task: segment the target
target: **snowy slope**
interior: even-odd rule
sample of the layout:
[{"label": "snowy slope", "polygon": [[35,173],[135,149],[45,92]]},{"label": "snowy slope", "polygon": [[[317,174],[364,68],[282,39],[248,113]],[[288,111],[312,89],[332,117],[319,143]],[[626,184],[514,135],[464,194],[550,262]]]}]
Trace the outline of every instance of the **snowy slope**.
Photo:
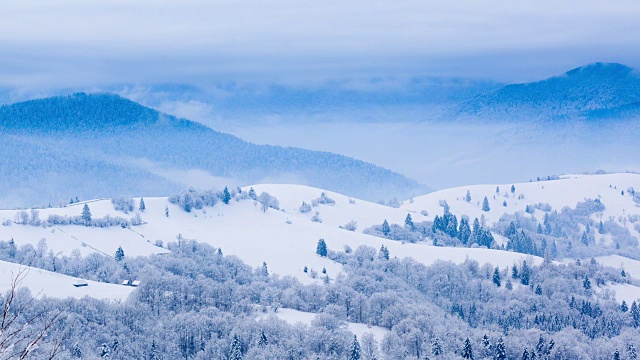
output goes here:
[{"label": "snowy slope", "polygon": [[[267,319],[272,315],[291,324],[301,323],[309,326],[315,318],[317,314],[313,313],[284,308],[279,308],[276,313],[270,310],[265,313],[260,313],[257,317],[258,320]],[[384,337],[390,330],[377,326],[371,326],[359,323],[346,322],[346,328],[360,339],[366,333],[372,334],[378,343],[381,343]]]},{"label": "snowy slope", "polygon": [[595,258],[599,264],[620,269],[624,269],[628,275],[636,278],[640,278],[640,261],[627,258],[622,256],[616,255],[608,255],[606,256],[601,256]]},{"label": "snowy slope", "polygon": [[[274,196],[279,200],[280,206],[286,213],[309,219],[318,211],[323,224],[335,227],[354,221],[358,223],[357,231],[361,232],[372,225],[380,225],[385,218],[391,223],[403,224],[407,215],[407,211],[362,200],[351,198],[341,194],[312,187],[299,185],[263,184],[252,186],[258,195],[264,191]],[[300,213],[299,209],[303,201],[311,205],[313,200],[319,198],[322,193],[336,202],[332,205],[326,204],[319,204],[306,213]],[[424,217],[419,214],[411,213],[414,222],[424,221]],[[250,187],[246,187],[247,192]]]},{"label": "snowy slope", "polygon": [[[511,214],[525,210],[526,206],[541,203],[548,203],[555,210],[560,211],[565,205],[575,209],[576,204],[588,198],[593,199],[599,198],[606,208],[603,212],[596,215],[604,219],[624,217],[635,214],[640,214],[640,208],[627,191],[631,187],[640,190],[640,174],[622,173],[615,174],[589,175],[566,175],[557,180],[511,184],[476,185],[460,187],[438,191],[422,196],[414,198],[413,202],[405,201],[400,208],[407,211],[428,211],[428,218],[432,220],[437,215],[442,215],[444,209],[438,204],[444,199],[450,207],[450,211],[458,216],[467,215],[472,219],[484,216],[488,224],[494,223],[505,213]],[[482,203],[485,195],[489,201],[490,211],[482,211]],[[632,235],[639,236],[631,223],[627,222],[624,226],[628,228]],[[534,215],[540,220],[545,216],[542,211],[536,210]],[[464,199],[467,190],[471,196],[471,201],[467,203]],[[510,191],[512,185],[515,185],[515,193]],[[496,193],[497,185],[501,191]],[[505,200],[508,206],[502,205]]]},{"label": "snowy slope", "polygon": [[4,292],[10,289],[12,281],[22,271],[26,269],[22,276],[21,287],[29,288],[32,294],[41,297],[68,298],[66,297],[79,298],[86,296],[95,298],[113,300],[124,301],[134,289],[133,287],[104,283],[93,281],[86,281],[87,286],[79,287],[74,286],[80,279],[73,277],[44,270],[7,262],[0,261],[0,292]]},{"label": "snowy slope", "polygon": [[[468,258],[505,267],[524,259],[525,255],[510,252],[484,249],[431,247],[425,244],[407,244],[340,229],[337,225],[355,219],[365,224],[380,223],[386,218],[393,222],[403,222],[406,215],[406,210],[394,209],[358,200],[352,205],[346,197],[331,193],[337,202],[333,207],[321,206],[322,214],[326,214],[327,222],[319,223],[310,221],[307,214],[300,215],[291,209],[311,196],[319,196],[320,190],[307,188],[301,192],[302,198],[283,196],[282,203],[290,212],[277,211],[272,209],[262,213],[259,205],[250,200],[221,204],[188,213],[177,206],[169,203],[166,198],[145,198],[147,210],[141,214],[144,224],[127,229],[116,227],[105,229],[80,226],[61,226],[57,229],[22,225],[0,226],[0,238],[6,240],[12,237],[18,246],[25,243],[36,244],[42,238],[47,239],[47,245],[55,252],[71,253],[75,248],[84,253],[98,251],[110,255],[114,254],[118,246],[122,246],[127,256],[161,253],[167,250],[153,245],[158,240],[175,241],[179,236],[204,242],[221,248],[226,255],[235,255],[251,266],[260,266],[265,260],[270,271],[282,275],[291,275],[306,283],[319,282],[302,271],[305,266],[319,273],[325,267],[330,278],[335,278],[341,270],[341,266],[326,258],[319,257],[315,252],[318,239],[324,238],[329,249],[340,251],[347,245],[354,249],[361,245],[367,245],[378,249],[384,244],[389,250],[392,257],[411,257],[425,264],[431,264],[440,259],[461,263]],[[113,210],[110,200],[101,200],[88,203],[95,219],[107,214],[125,216]],[[76,215],[81,212],[82,204],[74,206],[41,210],[41,218],[45,218],[51,213]],[[1,211],[0,217],[14,219],[16,211]],[[292,186],[294,194],[302,188]],[[169,217],[165,217],[165,206],[169,209]],[[531,258],[531,262],[540,262],[539,258]],[[281,194],[289,193],[284,186]],[[256,184],[255,189],[264,188]]]}]

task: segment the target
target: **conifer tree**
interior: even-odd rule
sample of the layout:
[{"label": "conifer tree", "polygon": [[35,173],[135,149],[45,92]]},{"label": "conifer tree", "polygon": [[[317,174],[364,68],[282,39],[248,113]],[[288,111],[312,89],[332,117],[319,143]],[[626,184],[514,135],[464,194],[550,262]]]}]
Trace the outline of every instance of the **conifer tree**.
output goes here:
[{"label": "conifer tree", "polygon": [[613,360],[620,360],[620,354],[618,349],[616,349],[613,355]]},{"label": "conifer tree", "polygon": [[624,300],[623,300],[621,304],[621,307],[620,308],[622,312],[627,312],[628,310],[628,306]]},{"label": "conifer tree", "polygon": [[82,352],[80,348],[78,343],[75,343],[72,348],[71,352],[72,356],[77,358],[81,358],[83,357]]},{"label": "conifer tree", "polygon": [[258,346],[260,347],[264,347],[269,344],[265,333],[263,329],[261,332],[261,334],[258,342]]},{"label": "conifer tree", "polygon": [[110,355],[109,348],[107,344],[105,343],[103,343],[100,350],[100,357],[103,358],[108,358]]},{"label": "conifer tree", "polygon": [[146,206],[143,198],[141,198],[140,201],[139,206],[139,210],[140,212],[144,212],[146,210]]},{"label": "conifer tree", "polygon": [[513,289],[513,285],[510,279],[507,279],[506,284],[505,282],[505,287],[507,290],[511,290]]},{"label": "conifer tree", "polygon": [[317,246],[316,253],[322,257],[326,257],[327,255],[327,247],[325,242],[324,239],[320,239],[317,244]]},{"label": "conifer tree", "polygon": [[356,336],[354,334],[354,337],[351,348],[349,358],[349,360],[360,360],[361,356],[361,348]]},{"label": "conifer tree", "polygon": [[269,276],[269,274],[266,262],[263,261],[262,267],[261,270],[261,275],[267,277]]},{"label": "conifer tree", "polygon": [[239,337],[238,338],[237,334],[233,336],[233,338],[230,350],[229,360],[242,360],[242,357],[243,358],[241,345]]},{"label": "conifer tree", "polygon": [[485,195],[482,205],[482,210],[486,212],[490,211],[490,208],[488,200],[486,196]]},{"label": "conifer tree", "polygon": [[389,224],[386,219],[385,219],[382,225],[382,231],[384,236],[386,237],[390,234],[391,230]]},{"label": "conifer tree", "polygon": [[165,215],[168,219],[169,215],[169,211],[168,206],[165,206]]},{"label": "conifer tree", "polygon": [[529,352],[527,348],[525,348],[522,355],[522,360],[531,360],[531,358]]},{"label": "conifer tree", "polygon": [[382,244],[380,250],[379,254],[379,258],[387,260],[389,260],[389,252],[387,248],[383,245]]},{"label": "conifer tree", "polygon": [[492,280],[494,284],[498,287],[502,286],[501,285],[501,279],[499,269],[496,265],[496,267],[494,271]]},{"label": "conifer tree", "polygon": [[539,337],[539,339],[535,349],[539,354],[543,354],[545,352],[546,344],[545,340],[541,334]]},{"label": "conifer tree", "polygon": [[223,195],[222,200],[224,204],[228,204],[229,203],[231,199],[231,195],[227,187],[225,187],[223,191]]},{"label": "conifer tree", "polygon": [[125,255],[123,250],[121,246],[119,246],[115,254],[115,259],[116,261],[120,261],[124,259]]},{"label": "conifer tree", "polygon": [[512,185],[511,189],[511,193],[515,193],[516,190],[515,185]]},{"label": "conifer tree", "polygon": [[414,229],[414,224],[412,220],[412,218],[410,214],[407,214],[406,218],[405,219],[405,225],[409,227],[413,232]]},{"label": "conifer tree", "polygon": [[518,269],[516,264],[514,264],[512,268],[512,277],[513,279],[517,279],[519,278]]},{"label": "conifer tree", "polygon": [[469,338],[466,338],[462,352],[462,356],[464,359],[468,359],[472,360],[474,359],[471,342],[470,342]]},{"label": "conifer tree", "polygon": [[640,309],[637,304],[634,300],[630,308],[630,313],[632,317],[634,327],[636,328],[640,326]]},{"label": "conifer tree", "polygon": [[500,337],[497,344],[496,343],[495,350],[494,359],[497,360],[505,360],[507,359],[505,346],[502,337]]},{"label": "conifer tree", "polygon": [[520,276],[521,284],[525,285],[529,285],[530,279],[530,273],[529,268],[525,260],[523,263],[521,270]]},{"label": "conifer tree", "polygon": [[249,198],[254,199],[252,200],[257,200],[257,196],[255,190],[251,187],[249,191]]},{"label": "conifer tree", "polygon": [[634,345],[633,344],[629,344],[627,348],[627,354],[629,359],[632,360],[636,360],[638,356],[637,357],[637,352]]},{"label": "conifer tree", "polygon": [[431,347],[432,349],[432,353],[434,356],[438,356],[443,354],[444,352],[442,345],[441,345],[438,337],[435,337],[432,341]]},{"label": "conifer tree", "polygon": [[158,347],[154,339],[152,342],[151,347],[148,358],[150,360],[158,360],[160,359]]},{"label": "conifer tree", "polygon": [[589,291],[591,288],[591,283],[588,277],[588,276],[585,275],[585,277],[583,281],[583,287],[585,291]]},{"label": "conifer tree", "polygon": [[471,198],[470,192],[471,191],[467,190],[464,200],[469,203],[472,199]]},{"label": "conifer tree", "polygon": [[88,204],[84,204],[81,217],[83,221],[84,221],[86,226],[89,226],[92,220],[92,215],[89,207]]}]

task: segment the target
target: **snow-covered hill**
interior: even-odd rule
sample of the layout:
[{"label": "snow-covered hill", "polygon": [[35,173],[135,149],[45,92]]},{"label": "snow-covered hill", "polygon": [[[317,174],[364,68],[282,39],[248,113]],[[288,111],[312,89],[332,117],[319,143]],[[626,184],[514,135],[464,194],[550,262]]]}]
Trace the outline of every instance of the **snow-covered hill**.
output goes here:
[{"label": "snow-covered hill", "polygon": [[[569,175],[557,180],[512,184],[468,186],[439,191],[405,201],[400,208],[388,207],[316,188],[296,185],[252,185],[257,194],[265,191],[278,198],[281,210],[270,209],[262,211],[260,204],[252,200],[240,200],[188,212],[164,198],[145,198],[146,211],[126,214],[115,210],[109,199],[87,202],[95,219],[106,215],[130,218],[138,213],[143,221],[140,226],[99,228],[76,225],[62,225],[50,227],[25,225],[14,223],[19,210],[0,210],[0,218],[11,225],[0,226],[0,240],[13,239],[17,245],[32,244],[35,248],[43,238],[54,253],[72,254],[76,248],[83,254],[97,252],[113,256],[120,245],[127,256],[167,253],[166,244],[171,241],[193,239],[221,248],[225,255],[235,255],[251,266],[261,266],[265,261],[270,272],[282,275],[290,275],[306,283],[321,282],[321,270],[325,268],[329,277],[334,279],[341,271],[341,265],[315,253],[318,239],[324,239],[329,249],[337,251],[367,245],[378,249],[383,245],[388,248],[391,256],[401,258],[410,257],[424,264],[431,264],[438,260],[447,260],[459,263],[471,259],[505,268],[528,258],[531,263],[541,263],[541,258],[508,251],[480,248],[430,246],[426,243],[405,243],[372,236],[362,233],[365,228],[385,221],[402,225],[408,212],[416,222],[432,219],[443,212],[443,201],[447,202],[451,212],[459,216],[484,217],[489,226],[506,213],[524,212],[527,205],[544,203],[559,211],[566,206],[572,207],[588,198],[599,198],[606,210],[591,216],[615,220],[628,229],[632,235],[639,236],[634,222],[628,220],[640,212],[640,208],[628,191],[630,187],[640,188],[640,174],[608,174],[603,175]],[[45,219],[52,214],[72,216],[80,216],[84,202],[60,208],[39,209],[39,217]],[[312,206],[322,193],[335,203]],[[357,231],[349,231],[338,227],[351,221],[358,222]],[[300,207],[303,202],[311,204],[311,211],[300,213]],[[482,202],[486,195],[491,211],[482,211]],[[536,209],[532,215],[541,220],[545,213]],[[317,210],[323,222],[315,222],[311,219]],[[467,190],[472,198],[468,203],[464,198]],[[497,242],[507,241],[496,234]],[[319,274],[314,278],[310,277],[313,272]],[[310,271],[304,272],[306,266]]]},{"label": "snow-covered hill", "polygon": [[[34,296],[60,298],[81,298],[85,296],[102,299],[115,300],[124,301],[135,288],[116,284],[111,284],[81,279],[32,267],[28,267],[13,263],[0,261],[0,292],[4,292],[10,289],[13,280],[17,278],[21,280],[20,285],[29,289]],[[83,283],[87,285],[76,287],[79,283]]]},{"label": "snow-covered hill", "polygon": [[[452,213],[458,216],[467,215],[472,219],[484,217],[488,224],[496,223],[503,214],[512,214],[525,211],[527,205],[549,204],[552,210],[560,211],[565,206],[573,208],[580,202],[590,199],[600,199],[606,210],[593,215],[595,218],[607,220],[612,219],[628,229],[630,233],[640,238],[639,234],[629,216],[640,215],[640,203],[634,201],[634,196],[628,189],[640,189],[640,174],[625,173],[585,175],[566,175],[557,180],[526,182],[528,183],[480,185],[460,187],[438,191],[406,201],[402,204],[401,209],[411,212],[419,213],[424,210],[428,212],[427,218],[431,220],[436,216],[443,213],[442,201],[446,201]],[[539,221],[543,220],[544,212],[536,208],[533,214]],[[488,198],[490,211],[482,211],[483,199]],[[465,197],[468,190],[472,200],[467,202]],[[513,185],[515,191],[511,191]]]}]

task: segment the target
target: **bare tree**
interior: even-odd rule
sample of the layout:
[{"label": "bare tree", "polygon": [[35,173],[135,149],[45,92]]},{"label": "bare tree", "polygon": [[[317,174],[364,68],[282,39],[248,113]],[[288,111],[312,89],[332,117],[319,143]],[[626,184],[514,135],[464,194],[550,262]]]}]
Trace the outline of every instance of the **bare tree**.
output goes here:
[{"label": "bare tree", "polygon": [[36,357],[42,359],[53,359],[59,354],[64,336],[56,337],[49,335],[61,318],[62,310],[53,312],[46,309],[36,309],[34,305],[35,297],[31,297],[25,300],[19,299],[18,292],[24,279],[28,275],[29,267],[20,268],[16,276],[11,275],[10,288],[2,299],[2,308],[0,326],[0,359],[27,359]]}]

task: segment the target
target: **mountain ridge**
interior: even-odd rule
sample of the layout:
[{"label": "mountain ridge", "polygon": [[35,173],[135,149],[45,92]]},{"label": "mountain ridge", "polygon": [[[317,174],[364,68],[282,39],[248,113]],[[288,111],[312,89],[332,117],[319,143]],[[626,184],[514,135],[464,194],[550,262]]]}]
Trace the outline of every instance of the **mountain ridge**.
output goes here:
[{"label": "mountain ridge", "polygon": [[[160,174],[151,172],[139,163],[149,163],[165,172],[178,170],[184,173],[194,170],[204,171],[207,176],[226,179],[225,183],[211,184],[211,188],[227,185],[244,185],[266,179],[275,182],[299,182],[374,200],[396,196],[406,196],[421,188],[420,184],[399,174],[367,162],[332,153],[295,148],[253,144],[231,135],[216,131],[199,123],[164,114],[113,94],[92,94],[78,93],[73,95],[35,100],[0,107],[0,130],[6,134],[0,142],[0,150],[16,153],[25,144],[33,143],[51,152],[52,161],[47,161],[44,157],[23,153],[19,160],[5,159],[4,168],[15,177],[0,179],[0,190],[10,193],[17,188],[37,189],[47,182],[45,176],[36,170],[45,168],[77,185],[73,189],[61,183],[62,192],[66,191],[74,198],[79,191],[82,198],[114,196],[120,193],[131,193],[132,186],[137,180],[130,174],[136,172],[151,179]],[[109,185],[103,178],[110,175],[102,172],[96,177],[89,172],[78,174],[80,163],[97,169],[105,167],[97,163],[110,164],[115,177],[122,179],[118,184]],[[184,180],[167,179],[167,183],[174,183],[173,190],[189,185],[191,181],[187,175]],[[87,184],[100,184],[99,189],[77,187],[78,181],[69,177],[85,178]],[[40,192],[39,201],[60,201]],[[150,195],[168,195],[154,190]],[[23,168],[24,163],[32,164],[28,169]]]},{"label": "mountain ridge", "polygon": [[[507,85],[499,89],[462,102],[447,111],[445,116],[460,119],[467,117],[498,120],[515,119],[572,120],[579,119],[587,120],[603,117],[619,118],[626,113],[613,111],[616,109],[630,106],[636,108],[640,99],[640,74],[633,68],[617,63],[603,63],[599,62],[575,68],[560,75],[534,82]],[[634,112],[627,110],[626,114],[630,115]]]}]

